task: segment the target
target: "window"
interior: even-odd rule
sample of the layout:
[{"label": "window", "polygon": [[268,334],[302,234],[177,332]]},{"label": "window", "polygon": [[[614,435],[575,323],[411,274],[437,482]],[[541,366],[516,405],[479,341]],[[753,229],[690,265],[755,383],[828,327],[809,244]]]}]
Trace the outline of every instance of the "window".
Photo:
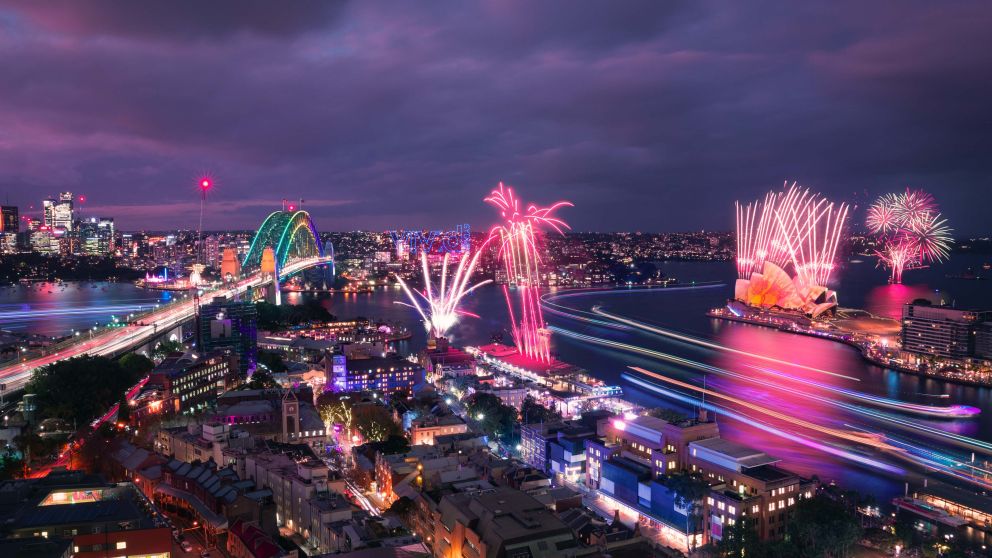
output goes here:
[{"label": "window", "polygon": [[770,502],[768,506],[768,511],[771,512],[775,510],[775,504],[774,502]]},{"label": "window", "polygon": [[126,546],[126,541],[120,541],[116,543],[116,549],[118,550],[125,549],[127,545]]},{"label": "window", "polygon": [[727,510],[729,514],[734,515],[736,514],[736,510],[735,506],[728,506],[728,508]]},{"label": "window", "polygon": [[707,499],[707,503],[709,506],[713,506],[714,504],[714,500],[712,497],[708,497]]}]

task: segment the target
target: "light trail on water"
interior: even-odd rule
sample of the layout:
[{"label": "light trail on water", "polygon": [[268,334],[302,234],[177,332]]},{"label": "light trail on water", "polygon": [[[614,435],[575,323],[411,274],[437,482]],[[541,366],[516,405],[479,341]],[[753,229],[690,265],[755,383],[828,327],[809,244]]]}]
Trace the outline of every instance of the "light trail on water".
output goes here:
[{"label": "light trail on water", "polygon": [[593,308],[593,312],[598,315],[641,330],[719,351],[731,353],[794,367],[818,373],[855,381],[861,381],[858,378],[784,360],[734,348],[728,347],[696,337],[660,328],[634,320],[602,311],[598,306]]},{"label": "light trail on water", "polygon": [[738,412],[716,405],[695,399],[676,392],[639,379],[624,372],[621,377],[634,384],[673,399],[696,405],[764,431],[774,435],[835,456],[880,470],[899,475],[903,475],[906,471],[895,466],[872,458],[782,430],[766,423],[759,421]]}]

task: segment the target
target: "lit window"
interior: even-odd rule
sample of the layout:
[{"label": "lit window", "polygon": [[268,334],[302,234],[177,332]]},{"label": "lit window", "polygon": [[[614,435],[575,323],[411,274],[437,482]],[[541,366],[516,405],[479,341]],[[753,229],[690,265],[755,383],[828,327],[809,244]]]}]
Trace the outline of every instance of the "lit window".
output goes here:
[{"label": "lit window", "polygon": [[120,550],[126,548],[126,541],[118,541],[120,542],[116,542],[116,549]]}]

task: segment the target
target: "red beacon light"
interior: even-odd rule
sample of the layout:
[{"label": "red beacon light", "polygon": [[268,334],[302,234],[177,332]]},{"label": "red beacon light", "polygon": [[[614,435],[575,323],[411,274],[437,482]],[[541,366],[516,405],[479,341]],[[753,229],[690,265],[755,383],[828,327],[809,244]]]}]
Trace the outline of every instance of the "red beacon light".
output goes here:
[{"label": "red beacon light", "polygon": [[212,185],[211,181],[208,179],[202,179],[200,182],[200,188],[203,190],[208,190]]}]

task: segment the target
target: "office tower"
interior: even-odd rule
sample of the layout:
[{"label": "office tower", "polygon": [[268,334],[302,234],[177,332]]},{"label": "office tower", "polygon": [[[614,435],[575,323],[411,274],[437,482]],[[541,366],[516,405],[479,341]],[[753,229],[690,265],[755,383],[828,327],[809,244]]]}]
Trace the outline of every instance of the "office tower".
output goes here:
[{"label": "office tower", "polygon": [[239,370],[242,377],[254,370],[257,358],[257,313],[254,303],[250,301],[233,300],[226,297],[214,297],[209,303],[201,306],[198,324],[200,351],[207,352],[218,350],[226,350],[237,356],[239,361]]},{"label": "office tower", "polygon": [[2,214],[2,219],[0,219],[0,232],[7,234],[15,234],[19,232],[19,212],[18,207],[5,205],[0,207],[0,214]]},{"label": "office tower", "polygon": [[73,231],[74,220],[73,197],[71,192],[62,192],[57,199],[48,199],[43,201],[44,225],[54,229],[60,228],[69,231]]},{"label": "office tower", "polygon": [[93,255],[104,256],[111,255],[115,249],[115,230],[113,218],[105,217],[98,218],[92,217],[82,220],[79,224],[78,236],[81,252],[86,255]]}]

